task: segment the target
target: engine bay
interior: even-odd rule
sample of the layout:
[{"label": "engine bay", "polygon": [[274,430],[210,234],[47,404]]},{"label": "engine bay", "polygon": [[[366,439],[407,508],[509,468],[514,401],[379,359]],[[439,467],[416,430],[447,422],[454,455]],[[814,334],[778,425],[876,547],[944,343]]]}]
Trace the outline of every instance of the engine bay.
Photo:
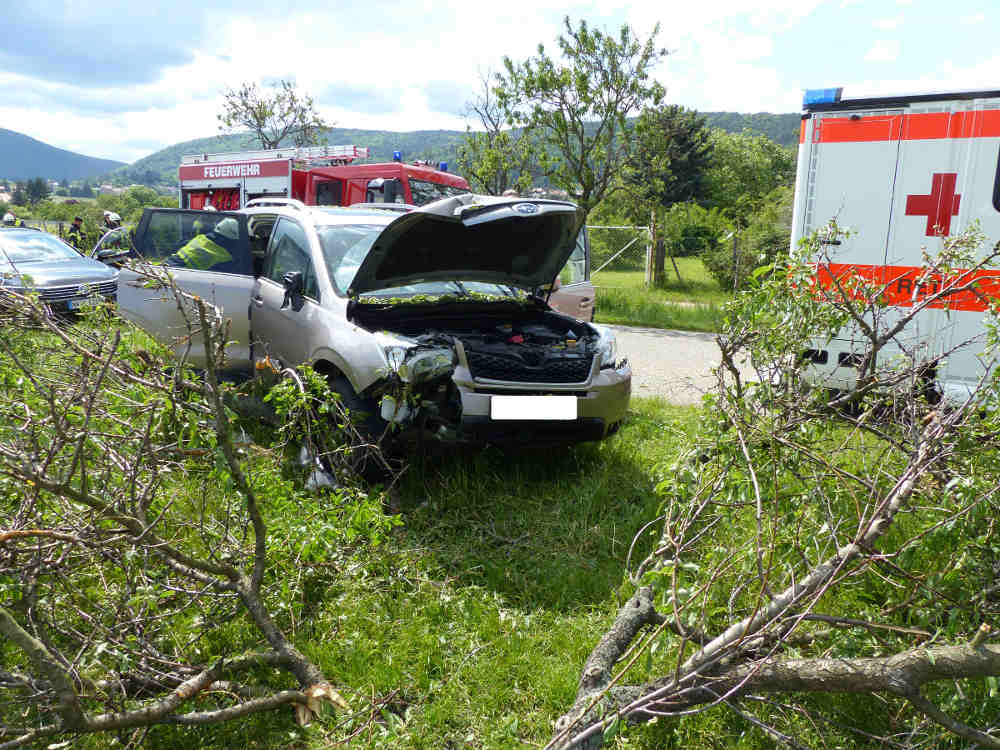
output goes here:
[{"label": "engine bay", "polygon": [[[503,305],[491,305],[489,311],[482,308],[465,310],[443,309],[415,310],[411,305],[359,310],[366,320],[358,321],[370,330],[385,330],[412,338],[422,347],[447,346],[464,353],[464,358],[474,379],[510,383],[560,384],[581,383],[588,380],[598,345],[598,334],[586,324],[550,311]],[[407,314],[400,314],[405,306]]]}]

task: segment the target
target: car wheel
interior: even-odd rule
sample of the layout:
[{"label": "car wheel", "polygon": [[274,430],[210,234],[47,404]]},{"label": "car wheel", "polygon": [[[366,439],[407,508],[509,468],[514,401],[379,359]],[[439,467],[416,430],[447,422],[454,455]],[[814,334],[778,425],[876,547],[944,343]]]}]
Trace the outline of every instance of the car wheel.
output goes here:
[{"label": "car wheel", "polygon": [[348,379],[342,375],[328,377],[330,389],[340,397],[340,403],[347,409],[349,420],[348,426],[351,448],[345,459],[348,468],[366,481],[376,481],[384,479],[394,472],[390,461],[391,445],[387,431],[387,423],[378,415],[377,406],[369,399],[365,399],[356,392]]}]

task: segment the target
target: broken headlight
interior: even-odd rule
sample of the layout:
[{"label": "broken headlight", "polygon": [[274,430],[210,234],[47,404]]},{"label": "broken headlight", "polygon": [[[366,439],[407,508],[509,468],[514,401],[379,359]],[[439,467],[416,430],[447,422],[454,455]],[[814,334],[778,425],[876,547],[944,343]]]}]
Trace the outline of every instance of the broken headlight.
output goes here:
[{"label": "broken headlight", "polygon": [[596,344],[596,355],[599,359],[600,369],[613,368],[617,350],[615,334],[610,330],[606,328],[598,326],[593,326],[598,333],[598,340]]},{"label": "broken headlight", "polygon": [[410,350],[396,371],[403,382],[415,384],[437,380],[451,375],[456,365],[456,356],[453,349],[441,347],[434,348],[419,348]]}]

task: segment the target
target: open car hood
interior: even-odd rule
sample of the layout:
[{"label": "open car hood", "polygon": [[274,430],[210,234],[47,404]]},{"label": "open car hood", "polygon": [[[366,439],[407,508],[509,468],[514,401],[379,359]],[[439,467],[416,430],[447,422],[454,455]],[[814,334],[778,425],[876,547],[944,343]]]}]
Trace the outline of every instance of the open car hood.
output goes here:
[{"label": "open car hood", "polygon": [[428,281],[474,281],[510,285],[531,291],[552,284],[574,249],[576,238],[585,220],[585,212],[574,204],[562,201],[509,198],[464,194],[439,200],[400,216],[383,230],[360,266],[347,293],[352,296]]}]

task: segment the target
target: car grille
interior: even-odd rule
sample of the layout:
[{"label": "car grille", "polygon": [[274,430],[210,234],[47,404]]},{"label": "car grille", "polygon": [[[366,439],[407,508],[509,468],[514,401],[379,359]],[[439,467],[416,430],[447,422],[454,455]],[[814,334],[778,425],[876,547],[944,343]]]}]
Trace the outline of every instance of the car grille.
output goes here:
[{"label": "car grille", "polygon": [[117,292],[117,281],[113,280],[108,282],[75,284],[70,286],[48,287],[38,289],[39,296],[44,301],[49,302],[64,301],[72,299],[88,297],[97,294],[107,297],[115,296]]},{"label": "car grille", "polygon": [[577,383],[586,381],[590,373],[593,359],[592,355],[578,358],[552,359],[537,365],[531,365],[509,358],[492,355],[481,352],[466,351],[466,358],[473,378],[513,382],[556,383]]}]

